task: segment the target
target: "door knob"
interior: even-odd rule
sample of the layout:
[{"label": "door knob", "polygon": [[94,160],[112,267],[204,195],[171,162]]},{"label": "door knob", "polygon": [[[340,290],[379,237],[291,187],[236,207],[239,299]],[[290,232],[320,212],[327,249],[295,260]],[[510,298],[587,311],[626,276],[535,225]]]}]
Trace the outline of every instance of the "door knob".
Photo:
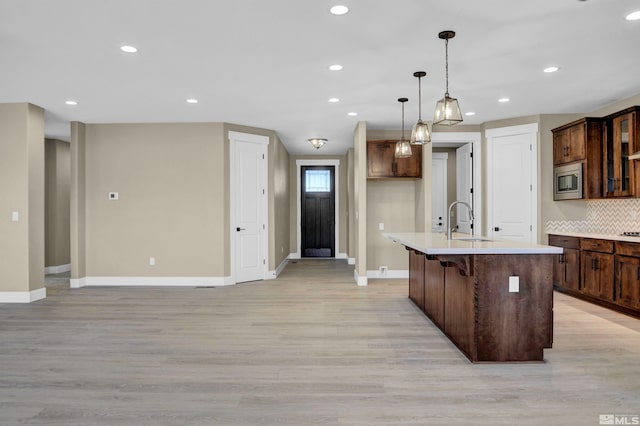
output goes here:
[{"label": "door knob", "polygon": [[244,228],[237,227],[236,230],[238,232],[242,231],[243,230],[247,230]]},{"label": "door knob", "polygon": [[496,227],[494,227],[494,231],[497,231],[495,232],[502,230],[502,228]]}]

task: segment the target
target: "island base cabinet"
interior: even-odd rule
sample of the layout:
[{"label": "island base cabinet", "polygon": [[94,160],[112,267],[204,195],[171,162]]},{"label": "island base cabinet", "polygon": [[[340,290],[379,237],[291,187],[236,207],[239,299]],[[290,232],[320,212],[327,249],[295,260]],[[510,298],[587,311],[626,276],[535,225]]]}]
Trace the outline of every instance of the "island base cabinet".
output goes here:
[{"label": "island base cabinet", "polygon": [[444,331],[465,355],[473,361],[476,361],[475,327],[474,304],[474,281],[473,277],[464,276],[455,264],[451,263],[447,263],[445,268],[444,309]]},{"label": "island base cabinet", "polygon": [[[475,269],[475,280],[479,288],[477,292],[477,318],[476,322],[477,352],[475,361],[543,361],[543,349],[552,347],[553,325],[553,298],[552,275],[554,255],[484,255],[476,256]],[[517,291],[510,291],[510,277],[517,277],[519,283]]]}]

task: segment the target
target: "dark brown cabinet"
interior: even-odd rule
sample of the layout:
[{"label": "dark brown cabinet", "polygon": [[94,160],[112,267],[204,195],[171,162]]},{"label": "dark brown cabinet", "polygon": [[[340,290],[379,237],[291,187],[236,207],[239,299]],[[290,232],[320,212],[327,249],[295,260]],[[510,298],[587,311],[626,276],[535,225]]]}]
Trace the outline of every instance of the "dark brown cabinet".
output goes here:
[{"label": "dark brown cabinet", "polygon": [[614,267],[613,242],[608,240],[588,239],[582,239],[580,244],[582,251],[581,261],[582,291],[587,295],[608,301],[613,301],[614,297],[613,289],[614,275]]},{"label": "dark brown cabinet", "polygon": [[580,291],[580,247],[579,238],[567,236],[561,236],[549,235],[549,245],[558,246],[564,248],[563,254],[557,255],[553,268],[554,286],[560,287],[576,291]]},{"label": "dark brown cabinet", "polygon": [[615,295],[616,303],[622,306],[633,309],[640,310],[640,244],[636,244],[624,242],[618,242],[616,246],[615,267],[616,271],[615,284]]},{"label": "dark brown cabinet", "polygon": [[586,117],[551,130],[553,134],[553,160],[555,166],[578,162],[582,164],[583,174],[583,198],[602,198],[602,147],[603,119]]},{"label": "dark brown cabinet", "polygon": [[419,179],[422,177],[422,147],[419,145],[412,145],[412,156],[408,158],[395,158],[395,152],[396,140],[371,140],[367,142],[367,179],[388,179],[392,178]]},{"label": "dark brown cabinet", "polygon": [[445,303],[444,299],[445,293],[445,270],[441,265],[440,261],[433,258],[433,256],[427,256],[425,264],[425,306],[424,313],[439,327],[444,329],[444,323]]},{"label": "dark brown cabinet", "polygon": [[640,130],[637,116],[639,107],[632,107],[606,117],[603,170],[604,176],[604,197],[628,197],[637,195],[635,185],[634,160],[629,160],[629,156],[640,149],[638,141]]}]

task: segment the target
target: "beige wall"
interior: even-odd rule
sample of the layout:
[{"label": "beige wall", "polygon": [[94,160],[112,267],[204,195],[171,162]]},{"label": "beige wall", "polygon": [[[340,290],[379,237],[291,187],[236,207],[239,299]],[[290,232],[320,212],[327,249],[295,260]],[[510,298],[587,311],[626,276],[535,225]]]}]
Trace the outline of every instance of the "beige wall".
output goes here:
[{"label": "beige wall", "polygon": [[86,162],[86,125],[79,122],[71,122],[71,128],[70,132],[71,140],[70,144],[71,158],[70,213],[70,241],[71,263],[71,279],[74,280],[82,278],[86,276]]},{"label": "beige wall", "polygon": [[45,139],[45,266],[53,266],[68,265],[70,261],[70,181],[71,177],[70,146],[68,142],[50,139]]},{"label": "beige wall", "polygon": [[[0,281],[0,292],[28,292],[44,288],[44,111],[37,106],[25,103],[0,104],[0,183],[0,236],[0,268],[3,272],[3,277]],[[12,221],[12,212],[19,212],[19,222]]]},{"label": "beige wall", "polygon": [[338,219],[339,223],[336,224],[339,234],[339,246],[335,248],[336,255],[341,254],[346,255],[347,251],[348,229],[347,214],[349,206],[348,197],[348,161],[347,156],[298,155],[289,157],[289,185],[291,189],[289,212],[290,221],[289,226],[289,245],[291,249],[291,253],[296,253],[298,246],[298,192],[299,176],[297,164],[297,160],[337,160],[340,162],[336,171],[338,174]]}]

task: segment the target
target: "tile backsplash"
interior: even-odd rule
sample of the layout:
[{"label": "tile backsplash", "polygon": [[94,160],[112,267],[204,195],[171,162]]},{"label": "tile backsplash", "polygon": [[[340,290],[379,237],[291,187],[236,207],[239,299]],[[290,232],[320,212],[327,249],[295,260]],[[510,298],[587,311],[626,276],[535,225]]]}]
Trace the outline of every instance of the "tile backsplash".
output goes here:
[{"label": "tile backsplash", "polygon": [[587,200],[587,209],[586,220],[582,221],[547,221],[546,226],[546,232],[584,232],[611,235],[617,235],[625,231],[640,231],[640,199],[615,199],[611,200]]}]

